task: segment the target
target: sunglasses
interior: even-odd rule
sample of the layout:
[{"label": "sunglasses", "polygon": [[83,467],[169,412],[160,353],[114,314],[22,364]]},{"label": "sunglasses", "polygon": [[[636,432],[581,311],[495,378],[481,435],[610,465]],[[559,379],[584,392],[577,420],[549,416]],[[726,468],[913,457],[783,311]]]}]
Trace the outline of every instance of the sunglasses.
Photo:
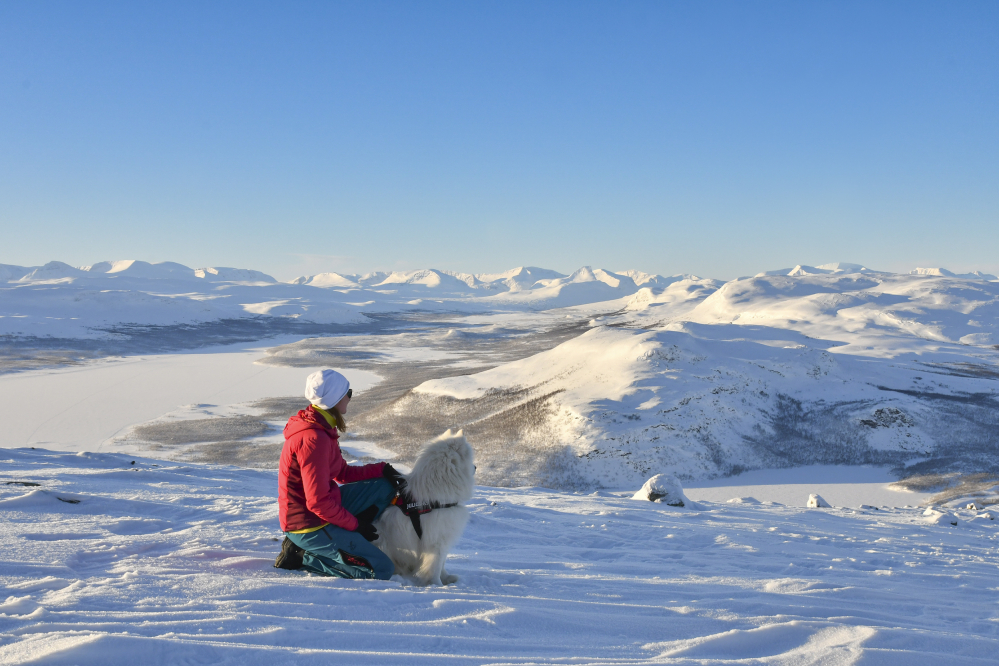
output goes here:
[{"label": "sunglasses", "polygon": [[348,391],[346,393],[346,397],[351,398],[352,396],[352,389],[348,387]]}]

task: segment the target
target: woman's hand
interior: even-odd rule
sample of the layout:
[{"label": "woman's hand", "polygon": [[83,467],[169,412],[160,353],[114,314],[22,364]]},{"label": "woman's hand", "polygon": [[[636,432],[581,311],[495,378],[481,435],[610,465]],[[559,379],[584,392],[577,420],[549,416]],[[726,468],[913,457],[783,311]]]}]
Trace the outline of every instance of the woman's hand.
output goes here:
[{"label": "woman's hand", "polygon": [[377,540],[379,536],[375,527],[371,522],[359,522],[356,531],[369,542]]},{"label": "woman's hand", "polygon": [[385,463],[382,472],[383,477],[389,481],[397,492],[401,493],[405,491],[406,487],[406,479],[393,467],[389,463]]},{"label": "woman's hand", "polygon": [[355,531],[357,532],[368,541],[372,542],[378,538],[378,534],[373,521],[379,510],[374,504],[355,516],[359,523]]}]

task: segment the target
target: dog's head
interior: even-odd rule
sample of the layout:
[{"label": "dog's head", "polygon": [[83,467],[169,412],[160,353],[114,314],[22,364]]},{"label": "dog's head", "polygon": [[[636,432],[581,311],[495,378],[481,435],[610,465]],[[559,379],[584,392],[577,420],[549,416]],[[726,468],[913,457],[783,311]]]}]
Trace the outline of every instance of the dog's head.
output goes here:
[{"label": "dog's head", "polygon": [[442,503],[453,503],[466,501],[472,498],[474,490],[474,452],[461,431],[454,432],[450,430],[425,445],[418,457],[411,473],[407,478],[409,490],[416,501],[436,501]]}]

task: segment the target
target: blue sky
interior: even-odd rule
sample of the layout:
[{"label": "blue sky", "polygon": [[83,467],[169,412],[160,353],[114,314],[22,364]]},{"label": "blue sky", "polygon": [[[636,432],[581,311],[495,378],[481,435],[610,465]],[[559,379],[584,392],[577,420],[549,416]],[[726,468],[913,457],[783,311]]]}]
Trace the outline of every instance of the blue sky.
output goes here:
[{"label": "blue sky", "polygon": [[347,272],[433,267],[481,273],[534,264],[568,272],[582,265],[728,278],[801,263],[855,262],[890,271],[926,266],[999,271],[999,2],[422,2],[148,3],[144,2],[0,2],[0,263],[34,265],[55,259],[76,265],[123,258],[256,268],[282,278],[328,270]]}]

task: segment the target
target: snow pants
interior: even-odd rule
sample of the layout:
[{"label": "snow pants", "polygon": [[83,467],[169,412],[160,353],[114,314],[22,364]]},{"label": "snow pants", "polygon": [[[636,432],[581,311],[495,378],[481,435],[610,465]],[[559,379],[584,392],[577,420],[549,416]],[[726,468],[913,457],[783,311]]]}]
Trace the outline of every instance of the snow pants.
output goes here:
[{"label": "snow pants", "polygon": [[[387,556],[358,533],[331,525],[327,525],[316,531],[298,534],[286,533],[287,538],[306,551],[303,555],[303,569],[323,575],[355,579],[388,579],[394,574],[394,564]],[[342,506],[354,516],[373,505],[378,508],[378,516],[390,504],[396,493],[391,483],[382,477],[340,486]]]}]

